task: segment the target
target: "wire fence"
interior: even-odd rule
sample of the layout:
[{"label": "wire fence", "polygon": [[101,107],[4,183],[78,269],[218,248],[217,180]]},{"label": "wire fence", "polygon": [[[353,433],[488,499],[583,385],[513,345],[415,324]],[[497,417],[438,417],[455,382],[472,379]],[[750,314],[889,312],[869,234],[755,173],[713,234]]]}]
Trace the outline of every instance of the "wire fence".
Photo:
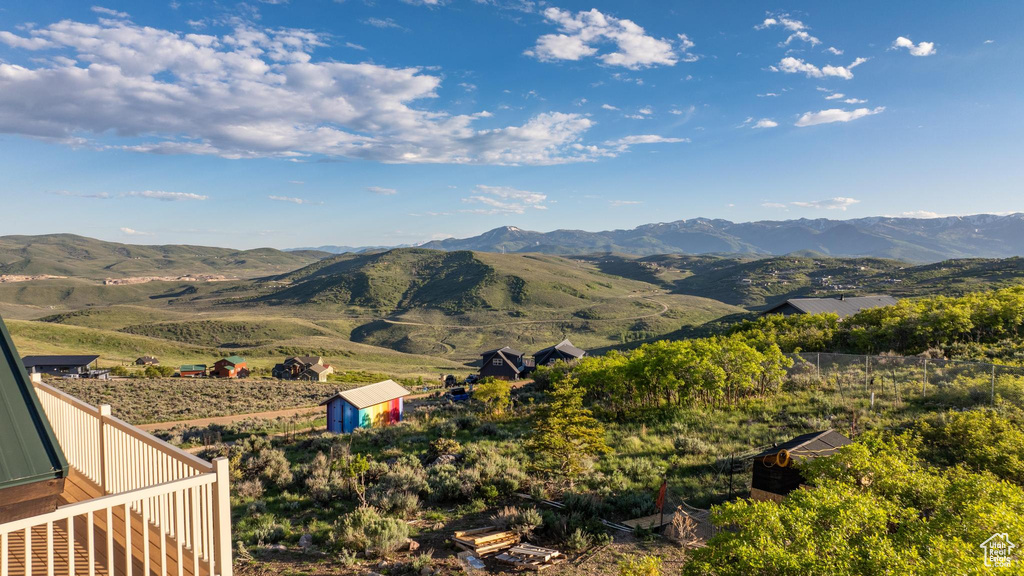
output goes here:
[{"label": "wire fence", "polygon": [[866,401],[868,409],[900,408],[909,402],[946,405],[950,408],[967,408],[1009,402],[1019,405],[1024,404],[1024,367],[989,363],[889,355],[862,355],[831,353],[799,353],[787,355],[795,361],[788,372],[788,381],[795,386],[818,386],[837,395],[843,399]]}]

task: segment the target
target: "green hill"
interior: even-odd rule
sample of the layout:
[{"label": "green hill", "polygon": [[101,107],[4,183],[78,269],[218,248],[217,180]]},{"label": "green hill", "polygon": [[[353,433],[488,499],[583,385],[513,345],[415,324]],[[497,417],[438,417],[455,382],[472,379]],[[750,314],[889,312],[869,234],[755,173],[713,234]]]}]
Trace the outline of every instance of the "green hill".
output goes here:
[{"label": "green hill", "polygon": [[35,236],[0,236],[0,275],[51,275],[93,279],[120,278],[146,276],[174,276],[203,274],[242,277],[255,277],[292,270],[315,261],[328,254],[314,251],[286,252],[269,248],[246,250],[184,245],[134,245],[103,241],[70,234],[55,234]]}]

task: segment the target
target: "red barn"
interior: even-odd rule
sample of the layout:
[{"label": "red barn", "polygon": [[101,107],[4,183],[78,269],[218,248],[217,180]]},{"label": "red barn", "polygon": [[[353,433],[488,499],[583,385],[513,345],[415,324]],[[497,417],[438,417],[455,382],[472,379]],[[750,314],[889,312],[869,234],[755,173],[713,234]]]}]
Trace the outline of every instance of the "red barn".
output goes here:
[{"label": "red barn", "polygon": [[210,373],[211,377],[226,378],[235,378],[246,377],[249,373],[245,359],[239,356],[232,356],[219,360],[215,363]]}]

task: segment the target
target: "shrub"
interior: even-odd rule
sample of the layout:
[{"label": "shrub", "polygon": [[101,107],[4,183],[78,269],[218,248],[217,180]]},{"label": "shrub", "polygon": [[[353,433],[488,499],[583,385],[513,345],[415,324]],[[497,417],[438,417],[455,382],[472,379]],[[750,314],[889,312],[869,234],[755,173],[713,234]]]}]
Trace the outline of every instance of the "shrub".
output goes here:
[{"label": "shrub", "polygon": [[529,538],[535,529],[539,527],[543,522],[543,516],[533,507],[521,509],[511,506],[506,506],[490,517],[492,522],[499,530],[510,530],[524,538]]},{"label": "shrub", "polygon": [[288,461],[283,451],[273,448],[269,440],[255,436],[250,437],[235,444],[230,451],[231,469],[236,478],[243,479],[259,478],[279,487],[285,487],[293,481],[293,475]]},{"label": "shrub", "polygon": [[444,437],[440,437],[430,443],[430,452],[435,458],[442,455],[457,455],[462,451],[462,447],[460,443],[453,439]]},{"label": "shrub", "polygon": [[571,551],[580,552],[590,547],[593,542],[592,536],[581,528],[577,528],[565,539],[565,544]]},{"label": "shrub", "polygon": [[261,497],[264,492],[264,487],[262,481],[257,478],[254,478],[234,483],[234,486],[237,496],[242,499],[256,499]]},{"label": "shrub", "polygon": [[641,557],[629,556],[619,562],[619,576],[661,576],[662,559],[658,556],[639,556]]},{"label": "shrub", "polygon": [[382,517],[378,511],[370,507],[361,507],[348,514],[342,519],[339,535],[339,544],[353,550],[359,550],[378,556],[385,556],[398,550],[408,538],[409,532],[408,525],[403,521],[392,518]]}]

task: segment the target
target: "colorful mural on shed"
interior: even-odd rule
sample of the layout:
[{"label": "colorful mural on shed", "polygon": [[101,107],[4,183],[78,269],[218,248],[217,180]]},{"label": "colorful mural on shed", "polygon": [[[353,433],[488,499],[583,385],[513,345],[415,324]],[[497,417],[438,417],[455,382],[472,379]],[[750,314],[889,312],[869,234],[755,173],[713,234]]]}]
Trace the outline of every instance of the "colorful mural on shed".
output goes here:
[{"label": "colorful mural on shed", "polygon": [[359,428],[386,426],[402,421],[404,409],[404,396],[408,395],[409,391],[394,381],[389,380],[338,393],[321,403],[327,407],[327,430],[336,433],[350,433]]}]

